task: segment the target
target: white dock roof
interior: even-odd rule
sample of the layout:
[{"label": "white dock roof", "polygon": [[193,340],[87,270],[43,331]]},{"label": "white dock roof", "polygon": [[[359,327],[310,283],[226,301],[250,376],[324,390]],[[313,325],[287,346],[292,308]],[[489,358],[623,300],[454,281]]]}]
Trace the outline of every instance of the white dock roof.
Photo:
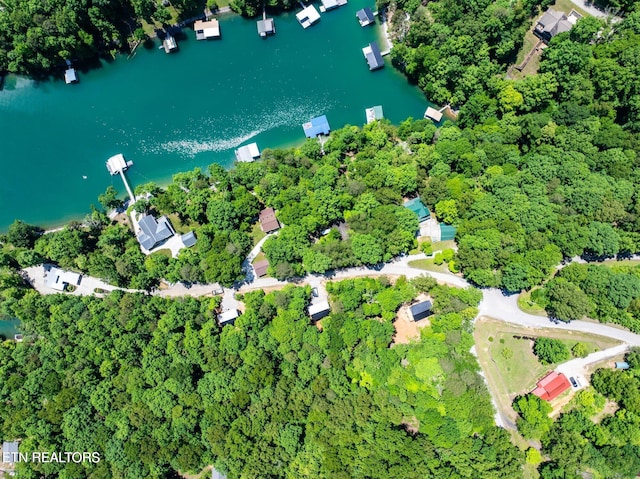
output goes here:
[{"label": "white dock roof", "polygon": [[68,84],[74,83],[78,81],[76,70],[73,68],[68,68],[65,72],[65,82]]},{"label": "white dock roof", "polygon": [[106,163],[107,168],[112,175],[116,175],[122,170],[126,170],[128,166],[123,154],[118,154],[109,158]]},{"label": "white dock roof", "polygon": [[260,152],[256,142],[243,146],[237,149],[235,152],[236,157],[239,162],[251,162],[260,157]]},{"label": "white dock roof", "polygon": [[424,117],[427,118],[431,119],[436,122],[438,122],[442,119],[443,113],[429,106],[425,112]]},{"label": "white dock roof", "polygon": [[303,9],[303,10],[296,14],[296,18],[305,29],[307,28],[319,20],[320,20],[320,14],[313,5],[309,5],[309,6]]}]

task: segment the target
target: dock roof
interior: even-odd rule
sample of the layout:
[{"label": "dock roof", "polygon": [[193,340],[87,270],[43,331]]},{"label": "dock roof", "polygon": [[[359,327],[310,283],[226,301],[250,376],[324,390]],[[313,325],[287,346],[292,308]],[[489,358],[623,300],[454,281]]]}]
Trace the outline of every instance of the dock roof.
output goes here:
[{"label": "dock roof", "polygon": [[271,34],[275,33],[275,26],[273,18],[262,19],[257,21],[257,30],[260,36],[266,36],[267,34]]},{"label": "dock roof", "polygon": [[115,175],[122,171],[126,170],[129,166],[124,157],[123,154],[118,154],[109,158],[106,162],[106,166],[111,175]]},{"label": "dock roof", "polygon": [[167,53],[173,52],[173,51],[177,50],[178,46],[176,41],[174,37],[170,35],[166,36],[162,43],[165,51]]},{"label": "dock roof", "polygon": [[306,137],[310,138],[314,138],[321,134],[328,135],[330,131],[330,127],[326,115],[323,115],[312,119],[308,122],[304,123],[302,126],[304,130]]},{"label": "dock roof", "polygon": [[220,30],[219,23],[217,19],[212,19],[208,21],[198,20],[194,23],[194,30],[196,33],[196,38],[199,40],[213,38],[220,38]]},{"label": "dock roof", "polygon": [[443,113],[431,107],[428,107],[425,112],[424,114],[424,118],[427,119],[431,119],[436,122],[438,122],[442,119]]},{"label": "dock roof", "polygon": [[305,29],[320,20],[320,14],[313,5],[309,5],[309,6],[305,8],[301,11],[296,14],[296,17],[299,22]]},{"label": "dock roof", "polygon": [[375,19],[374,15],[372,11],[368,6],[356,12],[356,16],[361,26],[363,27],[374,23]]},{"label": "dock roof", "polygon": [[189,247],[194,246],[197,240],[193,231],[191,231],[181,236],[181,239],[185,247]]},{"label": "dock roof", "polygon": [[77,74],[75,69],[70,67],[65,72],[65,82],[68,84],[77,82],[78,80]]},{"label": "dock roof", "polygon": [[379,120],[384,118],[382,106],[378,105],[367,109],[365,110],[366,116],[367,124],[371,123],[374,121]]},{"label": "dock roof", "polygon": [[236,158],[239,162],[251,162],[260,157],[260,152],[256,142],[246,145],[245,145],[235,150],[235,154]]},{"label": "dock roof", "polygon": [[371,42],[368,46],[363,48],[362,50],[370,70],[375,70],[384,67],[384,61],[381,54],[380,50],[376,42]]}]

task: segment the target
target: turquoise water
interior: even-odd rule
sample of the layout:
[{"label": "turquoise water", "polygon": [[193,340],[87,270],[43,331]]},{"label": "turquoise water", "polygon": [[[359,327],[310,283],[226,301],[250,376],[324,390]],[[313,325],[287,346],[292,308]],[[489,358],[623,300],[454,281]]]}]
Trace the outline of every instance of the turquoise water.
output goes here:
[{"label": "turquoise water", "polygon": [[221,17],[222,40],[196,41],[194,31],[185,29],[186,39],[179,40],[180,51],[169,56],[155,44],[152,48],[139,48],[131,59],[122,58],[91,71],[79,71],[80,84],[65,85],[61,72],[54,81],[39,82],[17,77],[7,77],[0,99],[0,230],[4,230],[15,218],[49,227],[73,218],[82,218],[110,183],[124,194],[121,178],[108,175],[104,161],[113,154],[122,153],[135,164],[127,173],[132,186],[149,181],[166,182],[174,173],[217,162],[228,168],[234,160],[234,148],[253,140],[262,148],[294,145],[305,138],[300,124],[315,116],[326,113],[333,130],[347,124],[365,124],[365,108],[381,104],[386,117],[396,124],[409,116],[420,117],[428,104],[422,93],[393,68],[386,56],[386,68],[370,73],[360,49],[381,35],[379,27],[360,28],[354,13],[368,3],[352,0],[347,6],[322,14],[321,22],[305,30],[297,22],[293,13],[276,17],[276,35],[263,40],[258,36],[255,21],[229,15]]},{"label": "turquoise water", "polygon": [[21,323],[19,319],[8,319],[6,320],[0,320],[0,336],[4,336],[7,339],[13,339],[15,334],[19,333],[19,327]]}]

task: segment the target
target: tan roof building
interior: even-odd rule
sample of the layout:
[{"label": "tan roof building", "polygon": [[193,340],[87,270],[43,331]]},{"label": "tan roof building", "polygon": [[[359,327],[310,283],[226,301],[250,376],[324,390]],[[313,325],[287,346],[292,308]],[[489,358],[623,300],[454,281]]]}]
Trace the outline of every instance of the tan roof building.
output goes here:
[{"label": "tan roof building", "polygon": [[258,261],[255,263],[253,265],[255,272],[256,277],[261,277],[266,275],[269,264],[268,260],[264,260]]},{"label": "tan roof building", "polygon": [[194,23],[194,29],[196,33],[196,40],[202,40],[212,38],[221,38],[219,23],[217,19],[212,19],[208,21],[198,20]]},{"label": "tan roof building", "polygon": [[268,233],[276,230],[280,228],[280,225],[275,215],[273,208],[266,208],[260,212],[259,217],[260,226],[263,232]]}]

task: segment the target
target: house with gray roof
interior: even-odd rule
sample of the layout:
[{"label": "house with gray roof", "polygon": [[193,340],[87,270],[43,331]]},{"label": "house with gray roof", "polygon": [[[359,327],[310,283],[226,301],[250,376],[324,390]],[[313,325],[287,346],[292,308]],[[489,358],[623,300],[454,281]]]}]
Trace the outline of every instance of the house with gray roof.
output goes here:
[{"label": "house with gray roof", "polygon": [[151,250],[156,246],[173,236],[175,233],[167,217],[163,216],[156,220],[152,215],[143,215],[138,222],[140,229],[137,235],[137,238],[141,246],[147,250]]},{"label": "house with gray roof", "polygon": [[582,16],[573,9],[568,16],[565,13],[557,11],[549,7],[546,12],[539,18],[534,29],[534,34],[543,40],[547,42],[553,37],[560,33],[567,32],[572,28],[575,23]]}]

